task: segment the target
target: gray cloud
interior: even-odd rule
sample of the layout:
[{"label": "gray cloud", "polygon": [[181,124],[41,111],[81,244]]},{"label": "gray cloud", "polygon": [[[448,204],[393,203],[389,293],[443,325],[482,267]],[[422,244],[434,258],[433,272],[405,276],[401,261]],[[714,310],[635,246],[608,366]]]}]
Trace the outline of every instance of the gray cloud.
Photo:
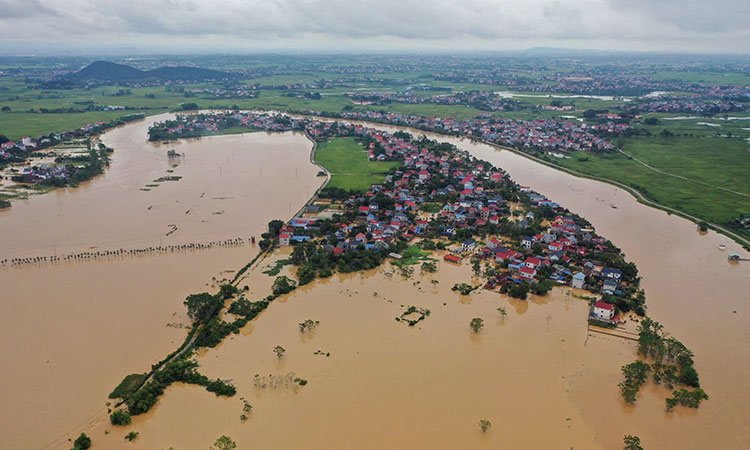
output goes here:
[{"label": "gray cloud", "polygon": [[458,48],[469,46],[484,48],[521,47],[535,45],[590,47],[654,50],[748,51],[743,44],[750,38],[750,2],[746,0],[715,0],[710,3],[699,0],[465,0],[458,1],[438,0],[236,0],[0,0],[0,42],[29,43],[53,42],[80,45],[88,43],[142,46],[157,42],[172,46],[216,46],[230,48],[264,46],[403,48],[417,46]]}]

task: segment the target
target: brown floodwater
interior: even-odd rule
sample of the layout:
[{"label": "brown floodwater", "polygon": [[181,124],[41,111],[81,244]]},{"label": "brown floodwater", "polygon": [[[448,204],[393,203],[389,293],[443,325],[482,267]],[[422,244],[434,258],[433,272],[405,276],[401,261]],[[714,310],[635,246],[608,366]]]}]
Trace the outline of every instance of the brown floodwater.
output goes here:
[{"label": "brown floodwater", "polygon": [[[248,244],[156,255],[113,257],[88,262],[71,262],[0,268],[2,296],[0,303],[0,354],[3,360],[0,394],[0,448],[70,448],[66,438],[80,432],[93,418],[105,417],[107,395],[125,374],[144,371],[176,347],[185,337],[187,320],[182,303],[186,295],[211,288],[212,280],[227,277],[257,254],[257,247]],[[322,182],[309,158],[311,144],[303,135],[258,133],[206,138],[163,146],[146,143],[147,125],[165,117],[160,116],[106,132],[102,141],[116,149],[108,172],[77,189],[66,189],[32,197],[0,213],[0,259],[79,252],[95,248],[100,250],[215,241],[238,237],[260,236],[269,220],[288,217],[301,207]],[[139,190],[165,174],[183,177],[178,181],[164,182],[150,191]],[[186,156],[170,162],[165,152],[171,147]],[[178,227],[169,237],[170,225]]]},{"label": "brown floodwater", "polygon": [[[146,142],[146,133],[151,123],[170,117],[166,113],[140,122],[110,130],[101,137],[102,142],[115,149],[111,165],[105,174],[77,188],[61,189],[14,203],[11,209],[0,212],[0,258],[60,255],[83,251],[184,244],[237,237],[250,238],[249,231],[260,231],[249,226],[249,222],[260,215],[265,220],[263,208],[267,205],[280,217],[290,217],[310,197],[323,181],[316,176],[317,168],[309,162],[309,141],[301,134],[286,133],[282,134],[254,133],[183,140],[167,144]],[[185,156],[170,159],[166,152],[171,149]],[[163,177],[182,177],[176,181],[154,182]]]},{"label": "brown floodwater", "polygon": [[[154,409],[125,429],[114,429],[106,423],[92,430],[95,441],[100,438],[107,448],[207,448],[221,434],[233,437],[239,448],[360,449],[548,448],[554,442],[561,448],[595,448],[594,434],[568,393],[571,381],[581,369],[585,355],[587,303],[560,290],[543,299],[511,301],[497,293],[482,290],[465,298],[449,289],[454,283],[470,281],[470,268],[442,263],[437,275],[414,275],[406,280],[389,268],[316,281],[277,301],[242,333],[232,337],[215,349],[203,351],[197,358],[205,375],[232,380],[238,391],[234,398],[218,398],[199,387],[180,385],[170,387]],[[254,385],[254,376],[282,375],[290,373],[309,381],[307,385],[259,389]],[[249,276],[250,298],[265,295],[272,278],[261,273],[262,265]],[[430,315],[415,327],[394,320],[411,305],[429,309]],[[307,319],[320,321],[311,333],[301,334],[297,324]],[[484,318],[485,328],[476,335],[467,326],[473,317]],[[244,398],[254,407],[246,422],[240,421]],[[125,443],[124,435],[132,429],[141,432],[135,443]],[[484,435],[477,424],[482,418],[492,421],[492,429]],[[271,350],[278,344],[287,350],[280,361]],[[507,309],[505,319],[498,311],[499,306]]]},{"label": "brown floodwater", "polygon": [[[701,235],[691,222],[639,204],[628,193],[604,183],[578,178],[490,146],[439,136],[507,170],[516,181],[538,191],[583,216],[638,264],[648,297],[649,314],[693,350],[702,384],[711,398],[696,411],[680,409],[668,417],[664,412],[665,389],[646,385],[635,408],[624,405],[617,391],[621,366],[635,358],[634,343],[586,331],[586,304],[560,288],[546,298],[520,302],[483,290],[464,298],[449,290],[454,283],[470,279],[469,268],[443,264],[435,276],[414,275],[408,281],[386,269],[317,281],[274,303],[240,334],[197,356],[204,374],[234,381],[239,392],[232,398],[219,398],[196,386],[172,385],[149,414],[135,418],[133,426],[114,430],[103,417],[105,396],[124,373],[140,370],[172,349],[184,332],[163,326],[167,322],[185,321],[181,300],[227,269],[237,269],[255,249],[250,247],[216,248],[209,251],[60,266],[0,270],[0,281],[15,301],[1,301],[4,326],[3,352],[7,382],[2,390],[1,448],[38,447],[79,423],[101,448],[206,448],[221,434],[229,435],[243,448],[535,448],[621,448],[623,434],[639,434],[646,449],[750,448],[750,390],[744,383],[750,347],[747,298],[750,276],[748,263],[728,264],[726,254],[735,251],[748,256],[727,238],[712,232]],[[306,386],[257,389],[252,376],[292,373],[309,381]],[[285,215],[282,195],[271,212],[265,203],[246,204],[255,234],[269,218]],[[267,294],[272,278],[259,272],[270,262],[256,266],[247,280],[252,300]],[[429,308],[431,315],[412,329],[394,319],[409,305]],[[316,187],[315,168],[306,161],[310,142],[300,141],[300,164],[310,168],[310,192]],[[321,322],[311,334],[301,336],[297,324],[308,318]],[[472,317],[483,317],[486,327],[477,335],[467,328]],[[162,169],[131,183],[133,191],[164,173]],[[191,159],[189,149],[210,139],[173,146],[189,154],[174,175]],[[254,405],[248,421],[241,423],[242,397]],[[198,225],[188,222],[178,229],[195,231],[190,239],[204,240]],[[481,418],[492,421],[492,430],[482,435],[477,424]],[[141,432],[136,442],[126,443],[122,438],[130,430]],[[287,350],[280,362],[271,350],[278,344]],[[177,213],[153,224],[158,229],[176,219]],[[52,354],[59,367],[48,369],[45,354]],[[306,187],[300,184],[298,194],[297,206],[303,204]],[[131,147],[146,146],[136,132]],[[246,237],[249,231],[232,230],[230,234]],[[504,307],[509,314],[503,319],[497,308]],[[136,195],[157,193],[163,186]],[[189,184],[187,176],[174,185]],[[260,210],[264,220],[252,218]]]},{"label": "brown floodwater", "polygon": [[[598,233],[610,239],[638,266],[646,293],[649,315],[664,325],[666,330],[686,344],[695,354],[696,367],[701,376],[701,384],[711,398],[696,411],[681,410],[672,415],[664,414],[665,389],[652,387],[640,396],[636,407],[628,407],[619,400],[616,386],[621,377],[620,366],[632,359],[635,353],[633,346],[599,337],[590,340],[585,365],[572,384],[571,393],[586,420],[596,432],[597,443],[606,448],[618,448],[624,434],[640,435],[647,448],[701,449],[705,448],[750,449],[750,388],[745,381],[745,374],[750,373],[750,293],[750,262],[728,263],[728,253],[737,253],[748,259],[750,254],[730,239],[715,232],[699,233],[695,224],[687,220],[638,203],[628,192],[608,184],[571,175],[540,164],[510,151],[468,140],[406,129],[411,132],[450,142],[478,157],[505,169],[517,183],[530,187],[587,219],[596,227]],[[406,128],[368,124],[376,128],[391,131]],[[717,247],[724,244],[725,252]]]}]

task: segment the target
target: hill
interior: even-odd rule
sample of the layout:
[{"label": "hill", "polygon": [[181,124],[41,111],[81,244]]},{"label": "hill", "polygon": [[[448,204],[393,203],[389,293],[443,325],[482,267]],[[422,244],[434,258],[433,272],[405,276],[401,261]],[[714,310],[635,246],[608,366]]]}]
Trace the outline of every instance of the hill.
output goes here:
[{"label": "hill", "polygon": [[64,78],[71,80],[100,80],[113,81],[132,80],[144,78],[144,71],[130,66],[104,61],[96,61],[77,72],[65,75]]},{"label": "hill", "polygon": [[76,72],[67,74],[61,77],[57,81],[74,84],[84,82],[116,83],[149,80],[176,81],[198,81],[234,78],[235,74],[210,69],[182,66],[163,67],[146,71],[126,65],[105,61],[96,61]]}]

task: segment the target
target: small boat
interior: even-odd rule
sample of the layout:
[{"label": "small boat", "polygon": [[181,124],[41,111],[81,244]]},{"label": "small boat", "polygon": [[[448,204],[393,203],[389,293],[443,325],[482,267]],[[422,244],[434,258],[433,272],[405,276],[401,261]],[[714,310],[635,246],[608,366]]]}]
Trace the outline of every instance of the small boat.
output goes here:
[{"label": "small boat", "polygon": [[726,245],[722,244],[721,243],[718,247],[720,251],[721,249],[723,252],[726,248]]},{"label": "small boat", "polygon": [[731,253],[733,254],[728,255],[728,260],[731,261],[740,261],[740,255],[735,253]]}]

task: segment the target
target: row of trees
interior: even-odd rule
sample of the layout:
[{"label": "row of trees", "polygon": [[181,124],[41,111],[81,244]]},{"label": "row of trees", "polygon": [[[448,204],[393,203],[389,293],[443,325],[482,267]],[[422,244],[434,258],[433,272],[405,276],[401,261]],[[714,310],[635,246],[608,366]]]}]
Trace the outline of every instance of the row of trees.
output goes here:
[{"label": "row of trees", "polygon": [[680,385],[694,389],[681,389],[673,391],[672,397],[666,399],[666,411],[672,411],[678,404],[696,409],[702,400],[708,399],[708,395],[700,387],[700,382],[698,374],[693,365],[693,353],[680,341],[664,333],[662,325],[646,316],[640,323],[639,328],[638,354],[645,358],[645,361],[638,360],[626,365],[622,369],[624,379],[619,385],[623,399],[627,402],[633,404],[641,387],[650,377],[654,383],[672,389]]},{"label": "row of trees", "polygon": [[219,396],[235,396],[236,390],[234,386],[220,379],[212,380],[197,371],[198,363],[186,357],[182,357],[168,363],[160,370],[155,373],[150,381],[128,399],[126,403],[130,414],[135,415],[145,413],[155,404],[159,397],[170,384],[177,382],[200,385]]}]

